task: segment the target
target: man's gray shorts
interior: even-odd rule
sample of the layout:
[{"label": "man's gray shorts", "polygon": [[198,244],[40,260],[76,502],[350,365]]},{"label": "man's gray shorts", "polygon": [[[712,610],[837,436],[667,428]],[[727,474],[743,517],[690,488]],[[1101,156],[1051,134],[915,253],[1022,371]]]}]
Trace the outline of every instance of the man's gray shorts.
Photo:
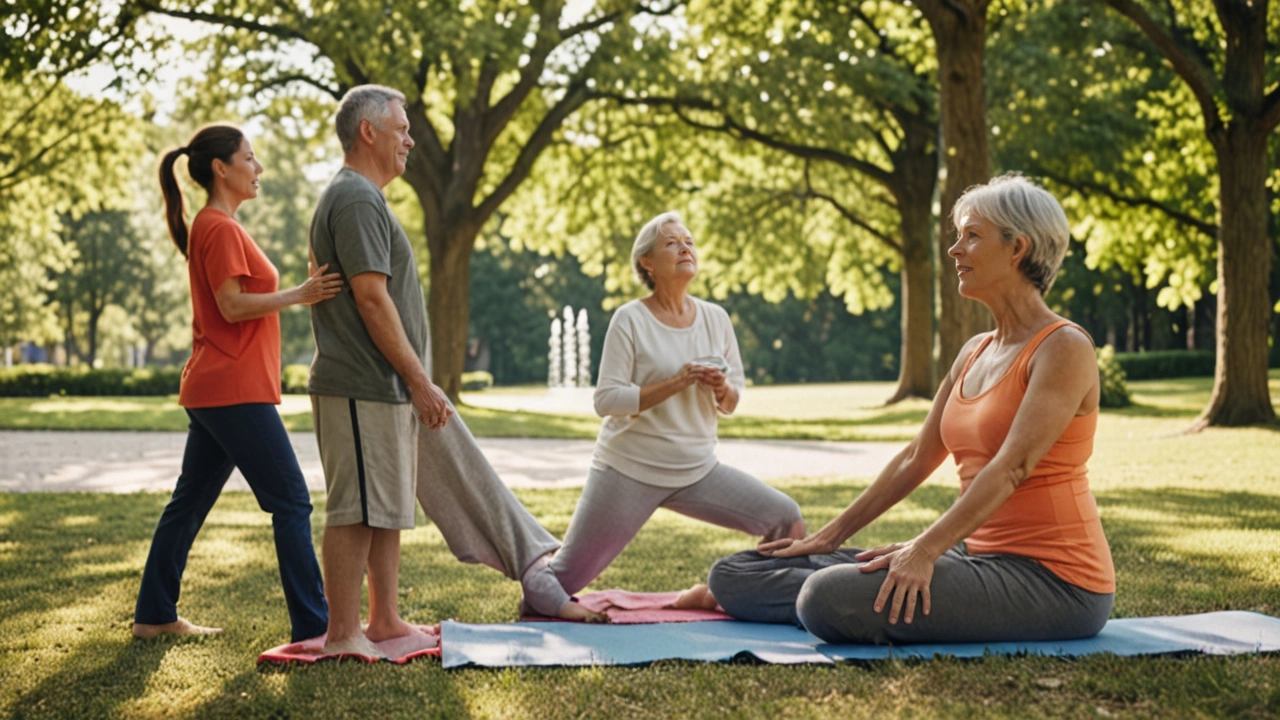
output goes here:
[{"label": "man's gray shorts", "polygon": [[339,397],[311,395],[315,431],[324,472],[327,495],[325,526],[363,525],[385,529],[409,529],[414,528],[419,422],[410,403],[386,403]]}]

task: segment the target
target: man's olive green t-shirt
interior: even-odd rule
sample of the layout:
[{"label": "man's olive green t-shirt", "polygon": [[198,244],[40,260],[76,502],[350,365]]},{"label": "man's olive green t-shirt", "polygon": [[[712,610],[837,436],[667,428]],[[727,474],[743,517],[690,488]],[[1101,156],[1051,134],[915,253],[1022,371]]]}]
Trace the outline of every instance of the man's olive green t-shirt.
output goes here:
[{"label": "man's olive green t-shirt", "polygon": [[310,245],[316,266],[328,264],[327,273],[340,273],[345,283],[336,297],[311,305],[311,319],[316,348],[308,385],[308,393],[401,404],[411,400],[407,385],[375,345],[359,313],[349,280],[360,273],[373,272],[387,276],[387,287],[409,342],[425,366],[429,368],[429,326],[415,256],[403,227],[392,212],[381,190],[364,175],[346,167],[340,170],[322,194],[310,226]]}]

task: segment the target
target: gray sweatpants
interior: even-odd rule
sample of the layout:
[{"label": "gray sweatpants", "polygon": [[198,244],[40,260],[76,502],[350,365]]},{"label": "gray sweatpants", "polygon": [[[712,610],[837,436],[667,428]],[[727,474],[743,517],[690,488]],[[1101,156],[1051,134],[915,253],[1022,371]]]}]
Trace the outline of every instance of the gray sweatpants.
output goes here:
[{"label": "gray sweatpants", "polygon": [[[562,604],[596,578],[624,549],[654,512],[661,507],[716,525],[737,530],[769,540],[803,536],[803,522],[798,505],[788,496],[747,473],[719,463],[711,472],[693,484],[682,488],[665,488],[646,484],[609,468],[592,468],[566,534],[564,545],[551,560],[550,565],[565,593]],[[552,613],[534,605],[536,610],[545,614]]]},{"label": "gray sweatpants", "polygon": [[970,555],[962,542],[938,557],[931,583],[931,613],[925,616],[919,603],[912,623],[888,624],[889,604],[878,614],[872,606],[888,570],[863,573],[853,557],[861,550],[843,549],[831,554],[774,559],[749,550],[722,559],[713,566],[708,581],[711,591],[725,611],[736,618],[749,621],[798,624],[828,643],[893,644],[936,642],[981,642],[1059,640],[1096,636],[1109,618],[1115,594],[1096,594],[1063,581],[1035,560],[1012,555]]},{"label": "gray sweatpants", "polygon": [[440,530],[451,552],[461,561],[487,565],[514,579],[519,579],[534,565],[536,560],[560,547],[556,539],[537,522],[501,480],[483,454],[460,416],[455,414],[443,429],[433,431],[424,426],[419,429],[416,496],[425,513]]}]

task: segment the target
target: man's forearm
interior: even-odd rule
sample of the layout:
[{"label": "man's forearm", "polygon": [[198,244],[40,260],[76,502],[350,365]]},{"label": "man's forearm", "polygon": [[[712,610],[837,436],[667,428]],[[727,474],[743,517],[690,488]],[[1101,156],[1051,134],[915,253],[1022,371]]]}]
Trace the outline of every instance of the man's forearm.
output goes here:
[{"label": "man's forearm", "polygon": [[413,392],[429,386],[430,380],[421,360],[409,342],[396,308],[389,296],[375,294],[357,300],[357,308],[374,344]]}]

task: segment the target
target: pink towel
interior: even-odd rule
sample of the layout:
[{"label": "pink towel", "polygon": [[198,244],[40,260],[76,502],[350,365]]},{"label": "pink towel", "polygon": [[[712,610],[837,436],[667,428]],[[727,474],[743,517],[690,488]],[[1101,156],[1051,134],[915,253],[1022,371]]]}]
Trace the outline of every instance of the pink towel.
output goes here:
[{"label": "pink towel", "polygon": [[[291,662],[314,663],[321,660],[351,658],[370,663],[379,662],[380,658],[353,653],[325,654],[322,651],[327,635],[317,637],[295,643],[282,645],[263,652],[256,661],[260,664],[267,662],[282,664]],[[415,627],[427,634],[437,638],[437,645],[433,648],[404,653],[396,646],[400,643],[398,638],[375,643],[376,647],[386,655],[386,660],[399,664],[404,664],[416,658],[426,656],[439,657],[441,652],[438,641],[439,635],[439,626],[428,626],[416,625]]]},{"label": "pink towel", "polygon": [[[644,624],[689,622],[733,619],[718,607],[714,610],[690,609],[677,609],[672,607],[680,593],[676,592],[654,593],[633,592],[617,589],[611,589],[578,596],[578,603],[591,611],[605,613],[613,624]],[[554,619],[540,616],[524,616],[520,621],[546,621]]]}]

